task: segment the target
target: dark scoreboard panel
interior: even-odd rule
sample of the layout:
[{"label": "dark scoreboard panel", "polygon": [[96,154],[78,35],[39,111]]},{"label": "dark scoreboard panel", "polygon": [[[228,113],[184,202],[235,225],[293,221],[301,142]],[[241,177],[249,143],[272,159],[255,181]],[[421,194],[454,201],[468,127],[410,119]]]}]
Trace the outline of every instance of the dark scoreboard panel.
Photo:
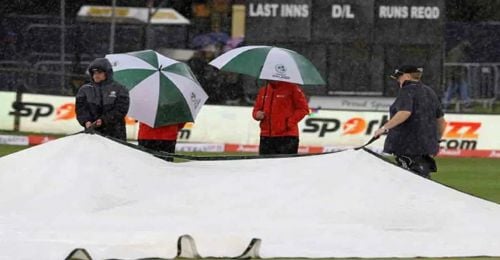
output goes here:
[{"label": "dark scoreboard panel", "polygon": [[307,42],[311,40],[311,22],[312,0],[276,0],[272,1],[266,0],[254,0],[247,1],[246,10],[246,41],[250,43],[255,42],[259,43],[264,42],[288,42],[292,41]]},{"label": "dark scoreboard panel", "polygon": [[425,44],[440,43],[443,39],[443,33],[445,14],[445,4],[443,0],[378,0],[374,2],[375,19],[374,22],[374,42],[379,43],[394,43]]},{"label": "dark scoreboard panel", "polygon": [[360,41],[371,42],[373,25],[374,21],[373,16],[373,0],[315,0],[312,9],[312,37],[314,41],[324,41],[340,43],[354,41]]},{"label": "dark scoreboard panel", "polygon": [[328,86],[316,88],[312,93],[316,94],[357,93],[377,94],[389,96],[395,95],[397,89],[388,77],[391,71],[399,65],[411,63],[424,66],[424,82],[436,88],[440,88],[443,57],[443,41],[445,10],[445,0],[315,0],[311,1],[301,0],[249,0],[245,2],[247,7],[246,34],[245,39],[248,44],[262,44],[279,46],[295,50],[308,58],[313,62],[327,82]]},{"label": "dark scoreboard panel", "polygon": [[440,84],[442,72],[442,46],[438,45],[418,45],[382,45],[384,49],[384,69],[383,73],[384,75],[382,83],[383,88],[382,90],[384,95],[388,96],[392,96],[396,95],[398,89],[394,87],[394,81],[389,76],[395,68],[401,64],[414,64],[418,66],[422,66],[424,69],[422,81],[427,84],[433,87],[438,95],[442,94],[443,88]]}]

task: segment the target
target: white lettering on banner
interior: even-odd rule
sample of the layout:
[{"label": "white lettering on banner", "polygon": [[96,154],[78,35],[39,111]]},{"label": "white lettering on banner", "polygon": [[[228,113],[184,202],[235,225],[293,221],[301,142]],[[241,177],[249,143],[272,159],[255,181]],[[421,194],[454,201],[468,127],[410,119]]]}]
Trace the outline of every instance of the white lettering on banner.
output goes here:
[{"label": "white lettering on banner", "polygon": [[438,19],[440,14],[440,11],[438,7],[422,6],[412,6],[411,9],[411,18],[414,19]]},{"label": "white lettering on banner", "polygon": [[383,115],[380,120],[371,120],[367,121],[359,116],[354,116],[342,122],[336,118],[323,118],[315,116],[313,117],[309,117],[305,119],[305,126],[302,131],[305,133],[317,133],[318,138],[323,138],[328,134],[332,134],[338,131],[342,128],[342,135],[364,135],[369,136],[373,134],[374,132],[388,121],[388,115]]},{"label": "white lettering on banner", "polygon": [[444,156],[444,155],[453,156],[460,156],[461,154],[461,150],[454,149],[452,150],[442,149],[441,151],[440,149],[439,155]]},{"label": "white lettering on banner", "polygon": [[239,145],[236,150],[238,152],[258,152],[259,150],[259,149],[258,145]]},{"label": "white lettering on banner", "polygon": [[366,100],[358,100],[352,101],[354,100],[348,100],[346,99],[341,101],[341,105],[347,107],[360,107],[365,108],[369,107],[367,105],[368,101]]},{"label": "white lettering on banner", "polygon": [[440,11],[439,7],[433,6],[413,6],[409,7],[405,6],[390,6],[381,5],[379,8],[379,18],[386,19],[404,19],[408,18],[413,19],[425,19],[429,20],[434,19],[439,19],[440,15]]},{"label": "white lettering on banner", "polygon": [[372,108],[379,111],[382,110],[388,110],[391,104],[389,103],[384,103],[375,101],[371,101],[370,104],[370,108]]},{"label": "white lettering on banner", "polygon": [[287,4],[265,3],[249,3],[249,9],[248,13],[249,17],[274,17],[281,16],[279,17],[300,18],[305,18],[309,17],[309,5],[305,4]]},{"label": "white lettering on banner", "polygon": [[346,148],[342,147],[343,148],[337,147],[325,146],[324,148],[323,146],[323,151],[324,153],[331,152],[335,152],[344,150]]},{"label": "white lettering on banner", "polygon": [[203,144],[183,143],[178,143],[177,142],[175,151],[190,152],[224,152],[224,144]]},{"label": "white lettering on banner", "polygon": [[25,146],[29,145],[29,138],[26,136],[7,135],[0,135],[0,144],[13,145],[20,145]]},{"label": "white lettering on banner", "polygon": [[498,151],[492,150],[490,154],[489,155],[490,158],[500,158],[500,152]]},{"label": "white lettering on banner", "polygon": [[335,4],[337,5],[332,5],[332,18],[339,18],[354,19],[355,17],[355,16],[351,11],[351,5],[346,4],[342,5],[341,5]]}]

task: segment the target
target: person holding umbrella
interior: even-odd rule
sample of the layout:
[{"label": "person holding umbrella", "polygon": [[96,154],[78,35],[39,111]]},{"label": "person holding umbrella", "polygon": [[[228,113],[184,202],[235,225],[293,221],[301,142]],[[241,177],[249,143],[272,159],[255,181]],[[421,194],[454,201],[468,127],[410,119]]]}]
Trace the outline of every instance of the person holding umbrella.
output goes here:
[{"label": "person holding umbrella", "polygon": [[[161,151],[173,154],[175,151],[176,143],[179,131],[184,127],[185,123],[181,123],[169,125],[162,126],[154,128],[147,125],[147,124],[140,122],[139,126],[138,139],[138,144],[146,148],[157,151]],[[173,161],[173,157],[169,157],[165,160],[169,161]]]},{"label": "person holding umbrella", "polygon": [[244,74],[268,81],[266,85],[260,89],[254,105],[252,117],[260,123],[260,154],[294,154],[298,152],[299,137],[298,122],[310,113],[305,96],[298,85],[306,86],[322,85],[326,84],[315,66],[306,58],[293,50],[272,46],[252,45],[254,46],[244,46],[233,49],[221,55],[208,64],[225,71]]},{"label": "person holding umbrella", "polygon": [[298,124],[309,112],[308,104],[305,96],[297,84],[279,81],[270,81],[260,89],[255,102],[252,115],[255,120],[260,121],[260,137],[259,154],[263,155],[268,154],[297,154],[299,145],[299,135]]},{"label": "person holding umbrella", "polygon": [[126,136],[125,117],[129,109],[130,102],[128,90],[122,85],[113,80],[113,71],[110,62],[104,58],[96,58],[90,65],[88,71],[91,78],[91,82],[87,84],[82,85],[79,89],[76,96],[76,114],[78,122],[86,129],[93,129],[101,134],[123,140],[126,140]]}]

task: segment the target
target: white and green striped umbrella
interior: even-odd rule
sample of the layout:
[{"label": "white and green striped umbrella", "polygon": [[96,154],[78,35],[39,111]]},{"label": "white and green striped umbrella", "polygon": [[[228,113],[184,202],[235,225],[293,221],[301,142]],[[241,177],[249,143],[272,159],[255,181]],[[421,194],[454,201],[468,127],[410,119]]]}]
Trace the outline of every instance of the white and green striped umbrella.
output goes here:
[{"label": "white and green striped umbrella", "polygon": [[184,63],[168,58],[152,50],[147,50],[143,51],[105,55],[113,67],[114,79],[125,86],[129,90],[130,96],[130,107],[128,115],[152,127],[156,127],[166,125],[183,122],[193,122],[198,113],[208,97],[189,67]]},{"label": "white and green striped umbrella", "polygon": [[212,61],[209,64],[221,70],[249,75],[261,79],[283,81],[304,85],[324,85],[326,84],[316,68],[308,59],[294,51],[283,48],[268,46],[245,46],[234,49],[223,54]]}]

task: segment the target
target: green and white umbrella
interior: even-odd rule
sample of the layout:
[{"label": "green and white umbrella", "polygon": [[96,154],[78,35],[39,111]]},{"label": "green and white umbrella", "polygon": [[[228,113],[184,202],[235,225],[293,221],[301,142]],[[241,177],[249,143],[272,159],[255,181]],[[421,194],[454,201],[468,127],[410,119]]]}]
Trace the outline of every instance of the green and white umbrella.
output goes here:
[{"label": "green and white umbrella", "polygon": [[187,64],[168,58],[152,50],[146,50],[144,51],[105,55],[113,67],[114,75],[114,79],[128,88],[130,95],[130,107],[128,115],[152,127],[156,127],[166,125],[183,122],[193,122],[201,108],[208,98],[207,95]]},{"label": "green and white umbrella", "polygon": [[270,46],[244,46],[228,51],[210,62],[209,64],[221,70],[249,75],[261,79],[283,81],[294,83],[301,85],[324,85],[326,84],[316,68],[308,59],[296,52],[288,49]]}]

